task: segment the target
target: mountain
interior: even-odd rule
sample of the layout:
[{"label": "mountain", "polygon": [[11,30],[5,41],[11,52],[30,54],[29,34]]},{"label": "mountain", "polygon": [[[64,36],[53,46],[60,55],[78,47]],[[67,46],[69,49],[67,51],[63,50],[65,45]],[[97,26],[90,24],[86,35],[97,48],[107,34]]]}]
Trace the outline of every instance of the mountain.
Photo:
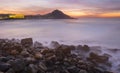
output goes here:
[{"label": "mountain", "polygon": [[42,18],[49,19],[71,19],[73,18],[63,13],[63,12],[59,10],[55,10],[50,13],[43,15]]},{"label": "mountain", "polygon": [[[59,10],[55,10],[50,13],[43,15],[26,15],[24,16],[23,14],[24,18],[19,18],[20,19],[75,19],[63,13],[63,12]],[[0,20],[3,19],[1,20],[8,19],[18,19],[18,17],[16,14],[0,14]],[[15,17],[17,18],[10,18],[10,15],[11,15]]]}]

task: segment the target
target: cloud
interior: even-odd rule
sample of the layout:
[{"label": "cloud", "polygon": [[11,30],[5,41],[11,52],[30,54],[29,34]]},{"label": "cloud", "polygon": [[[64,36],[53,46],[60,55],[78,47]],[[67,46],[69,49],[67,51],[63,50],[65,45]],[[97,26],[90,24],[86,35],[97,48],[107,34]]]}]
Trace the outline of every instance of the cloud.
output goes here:
[{"label": "cloud", "polygon": [[101,12],[99,13],[103,12],[116,11],[120,11],[120,0],[52,0],[53,2],[66,5],[73,6],[73,7],[76,6],[76,8],[82,9],[87,11],[87,8],[88,10],[93,12],[93,11],[98,13]]}]

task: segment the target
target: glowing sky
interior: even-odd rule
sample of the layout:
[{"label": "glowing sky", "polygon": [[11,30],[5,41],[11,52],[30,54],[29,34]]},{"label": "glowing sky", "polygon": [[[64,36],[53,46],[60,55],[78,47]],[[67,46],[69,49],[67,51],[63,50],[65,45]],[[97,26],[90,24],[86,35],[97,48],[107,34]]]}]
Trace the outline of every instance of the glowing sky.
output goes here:
[{"label": "glowing sky", "polygon": [[90,16],[107,17],[120,17],[120,0],[0,0],[0,14],[12,13],[19,14],[44,14],[50,12],[55,9],[59,9],[63,11],[63,12],[67,14],[75,17],[86,16]]}]

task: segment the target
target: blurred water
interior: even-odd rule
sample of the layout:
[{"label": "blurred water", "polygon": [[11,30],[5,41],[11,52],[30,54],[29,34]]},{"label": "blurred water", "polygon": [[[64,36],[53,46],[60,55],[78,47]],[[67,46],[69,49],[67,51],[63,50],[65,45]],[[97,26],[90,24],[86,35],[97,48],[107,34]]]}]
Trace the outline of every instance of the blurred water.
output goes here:
[{"label": "blurred water", "polygon": [[77,19],[59,20],[51,20],[53,19],[45,20],[38,19],[36,20],[8,20],[0,21],[0,38],[9,38],[9,39],[13,38],[17,38],[21,39],[22,38],[31,37],[35,40],[43,42],[56,41],[58,41],[62,43],[71,44],[84,44],[104,46],[116,48],[119,48],[120,46],[120,19],[92,19],[88,18],[90,19]]},{"label": "blurred water", "polygon": [[75,19],[61,20],[55,19],[57,20],[48,19],[50,20],[44,20],[40,19],[34,20],[6,20],[0,21],[0,38],[6,38],[10,39],[14,38],[19,39],[31,37],[32,38],[36,41],[40,41],[40,42],[44,43],[52,41],[57,41],[64,44],[72,44],[76,45],[81,44],[87,44],[93,46],[102,46],[102,48],[101,49],[103,54],[106,53],[111,55],[110,62],[112,62],[112,68],[109,70],[115,71],[113,72],[119,73],[119,70],[116,69],[120,69],[120,51],[114,52],[107,50],[106,47],[115,48],[116,48],[120,49],[120,19],[92,19],[88,18],[90,19]]}]

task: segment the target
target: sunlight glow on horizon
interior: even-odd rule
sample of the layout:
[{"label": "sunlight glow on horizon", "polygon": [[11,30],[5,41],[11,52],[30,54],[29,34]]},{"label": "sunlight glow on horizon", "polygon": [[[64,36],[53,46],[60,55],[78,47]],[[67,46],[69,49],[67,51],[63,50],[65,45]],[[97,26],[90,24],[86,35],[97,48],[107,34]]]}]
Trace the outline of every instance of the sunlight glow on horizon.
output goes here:
[{"label": "sunlight glow on horizon", "polygon": [[[47,0],[35,0],[37,1],[29,0],[1,0],[0,3],[0,14],[17,14],[32,15],[36,15],[40,14],[41,15],[49,13],[54,10],[57,9],[59,9],[64,12],[64,13],[73,17],[85,17],[89,16],[98,17],[120,17],[120,1],[118,0],[103,0],[105,1],[96,0],[92,1],[88,0],[75,0],[77,1],[71,0],[49,0],[51,1]],[[108,5],[110,6],[105,6]]]}]

